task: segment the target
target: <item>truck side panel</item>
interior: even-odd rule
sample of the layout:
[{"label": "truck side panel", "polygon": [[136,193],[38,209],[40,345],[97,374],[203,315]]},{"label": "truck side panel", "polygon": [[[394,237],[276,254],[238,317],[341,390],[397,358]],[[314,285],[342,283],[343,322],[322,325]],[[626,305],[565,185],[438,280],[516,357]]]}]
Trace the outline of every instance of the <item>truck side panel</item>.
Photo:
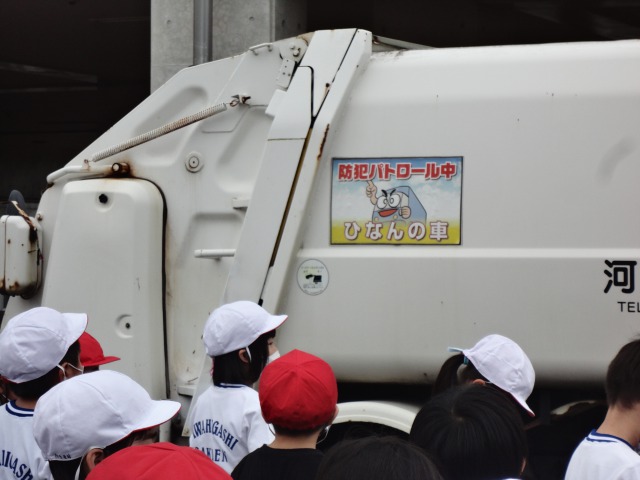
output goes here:
[{"label": "truck side panel", "polygon": [[[639,254],[640,224],[634,220],[640,193],[637,184],[640,174],[640,42],[627,42],[434,50],[374,55],[352,92],[339,123],[332,124],[313,186],[305,219],[298,232],[284,232],[283,238],[299,237],[294,262],[274,265],[272,276],[286,279],[276,299],[264,297],[292,317],[279,334],[282,345],[309,350],[330,360],[341,380],[414,383],[433,379],[450,346],[468,347],[487,333],[501,333],[515,339],[532,358],[539,384],[559,382],[599,382],[612,355],[638,332],[638,291],[632,287]],[[427,235],[431,235],[440,210],[459,201],[460,244],[434,241],[429,245],[371,241],[365,224],[373,209],[366,192],[370,165],[421,164],[444,160],[459,161],[459,197],[421,176],[426,193],[421,199],[427,214]],[[357,240],[337,242],[332,238],[336,212],[349,212],[361,227]],[[365,175],[339,177],[336,161],[367,167]],[[383,181],[377,172],[371,177],[381,191],[403,186],[399,174]],[[299,279],[315,264],[318,277],[324,276],[318,292]],[[338,195],[349,187],[356,193],[350,197]],[[349,202],[339,209],[337,201]]]}]

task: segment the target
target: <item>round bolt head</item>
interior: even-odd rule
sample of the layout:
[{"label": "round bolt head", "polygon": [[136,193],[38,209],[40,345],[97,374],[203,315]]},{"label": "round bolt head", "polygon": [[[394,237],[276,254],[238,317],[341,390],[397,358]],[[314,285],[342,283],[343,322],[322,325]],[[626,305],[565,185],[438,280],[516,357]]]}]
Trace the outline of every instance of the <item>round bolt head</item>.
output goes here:
[{"label": "round bolt head", "polygon": [[203,162],[202,162],[199,154],[195,152],[191,152],[187,157],[185,161],[185,166],[188,171],[194,173],[199,171],[203,166]]}]

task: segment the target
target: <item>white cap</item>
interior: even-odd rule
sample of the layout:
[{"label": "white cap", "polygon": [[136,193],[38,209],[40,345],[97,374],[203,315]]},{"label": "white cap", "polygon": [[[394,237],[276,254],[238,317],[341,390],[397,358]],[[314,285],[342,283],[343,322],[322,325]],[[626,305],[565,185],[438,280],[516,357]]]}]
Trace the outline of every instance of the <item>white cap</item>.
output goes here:
[{"label": "white cap", "polygon": [[533,390],[535,381],[535,371],[527,355],[518,344],[506,337],[496,334],[492,334],[481,339],[470,349],[449,348],[450,351],[458,351],[463,353],[487,380],[511,395],[530,415],[536,416],[527,404],[526,400]]},{"label": "white cap", "polygon": [[203,339],[207,354],[212,357],[217,356],[247,347],[261,335],[277,328],[287,319],[287,315],[271,315],[262,307],[251,301],[238,301],[221,306],[213,311],[206,322],[204,329]]},{"label": "white cap", "polygon": [[44,375],[57,366],[65,355],[70,347],[80,336],[87,326],[87,315],[83,313],[62,313],[47,307],[36,307],[11,318],[0,335],[0,375],[14,383],[21,383],[36,379]]},{"label": "white cap", "polygon": [[180,403],[168,400],[152,400],[145,389],[129,377],[121,373],[108,370],[102,370],[83,375],[78,375],[56,385],[39,399],[34,410],[33,429],[35,438],[46,460],[70,460],[82,457],[90,448],[104,448],[126,437],[133,432],[154,427],[171,419],[180,410]]}]

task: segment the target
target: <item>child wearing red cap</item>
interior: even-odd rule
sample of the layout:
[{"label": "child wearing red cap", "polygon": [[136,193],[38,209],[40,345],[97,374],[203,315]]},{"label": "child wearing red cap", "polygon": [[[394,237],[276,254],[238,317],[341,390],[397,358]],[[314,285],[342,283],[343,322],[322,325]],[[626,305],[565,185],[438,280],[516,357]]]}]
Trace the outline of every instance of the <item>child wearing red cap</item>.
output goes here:
[{"label": "child wearing red cap", "polygon": [[268,339],[274,336],[273,331],[286,320],[287,315],[272,315],[256,303],[249,301],[238,301],[216,308],[205,323],[203,338],[207,354],[213,358],[212,385],[197,398],[189,413],[185,424],[189,434],[189,445],[202,451],[229,473],[248,454],[274,438],[261,414],[258,393],[251,387],[259,378],[267,363],[268,355]]},{"label": "child wearing red cap", "polygon": [[246,456],[231,473],[234,480],[283,480],[314,479],[323,455],[315,446],[322,432],[327,430],[337,414],[337,383],[331,367],[324,360],[296,349],[269,364],[265,369],[260,380],[259,395],[261,408],[264,419],[273,425],[275,432],[275,440],[269,445],[265,445]]},{"label": "child wearing red cap", "polygon": [[109,363],[120,360],[120,358],[115,356],[105,356],[102,348],[98,340],[85,331],[81,336],[79,340],[80,344],[80,360],[84,367],[84,373],[90,373],[99,370],[99,366]]},{"label": "child wearing red cap", "polygon": [[129,447],[114,454],[96,466],[87,477],[88,480],[165,480],[188,479],[230,480],[229,475],[221,468],[210,461],[208,457],[198,450],[183,446],[178,446],[168,443],[157,443],[155,444]]}]

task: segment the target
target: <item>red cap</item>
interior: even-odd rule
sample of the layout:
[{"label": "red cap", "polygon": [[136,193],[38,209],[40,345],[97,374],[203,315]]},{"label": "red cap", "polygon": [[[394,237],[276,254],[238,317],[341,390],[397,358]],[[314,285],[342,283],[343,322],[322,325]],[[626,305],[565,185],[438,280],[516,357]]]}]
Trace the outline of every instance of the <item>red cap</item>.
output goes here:
[{"label": "red cap", "polygon": [[317,357],[299,350],[294,350],[266,366],[260,379],[259,396],[263,416],[266,422],[291,430],[311,430],[331,422],[335,414],[338,394],[336,378],[329,364]]},{"label": "red cap", "polygon": [[199,450],[185,446],[179,446],[169,443],[157,443],[146,445],[134,446],[123,449],[108,457],[97,465],[88,475],[87,480],[110,480],[114,479],[125,480],[203,479],[218,480],[230,480],[231,476]]},{"label": "red cap", "polygon": [[80,348],[80,360],[84,367],[90,367],[97,366],[120,360],[120,357],[110,356],[105,357],[101,346],[96,339],[85,331],[79,338]]}]

